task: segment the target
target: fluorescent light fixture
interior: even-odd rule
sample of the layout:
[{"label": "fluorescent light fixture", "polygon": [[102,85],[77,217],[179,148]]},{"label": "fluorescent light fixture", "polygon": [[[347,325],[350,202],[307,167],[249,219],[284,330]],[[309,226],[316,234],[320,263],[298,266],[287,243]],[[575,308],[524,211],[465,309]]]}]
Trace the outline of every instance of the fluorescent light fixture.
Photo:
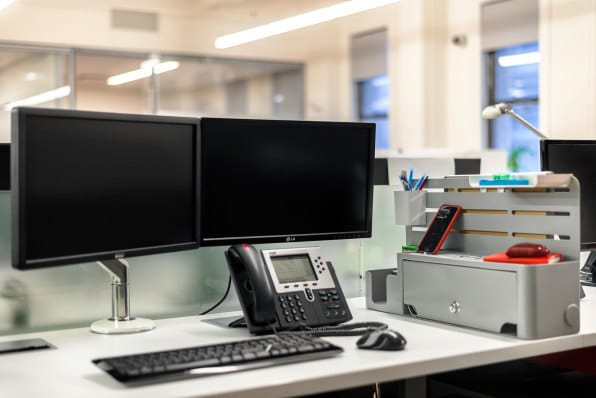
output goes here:
[{"label": "fluorescent light fixture", "polygon": [[154,65],[153,70],[155,74],[159,74],[177,69],[179,66],[179,62],[175,61],[166,61],[168,62],[164,62]]},{"label": "fluorescent light fixture", "polygon": [[7,7],[15,1],[13,0],[0,0],[0,10],[1,10]]},{"label": "fluorescent light fixture", "polygon": [[140,69],[133,70],[112,76],[107,79],[107,84],[112,86],[115,85],[120,85],[144,78],[149,77],[153,74],[159,74],[177,69],[179,66],[179,62],[175,61],[160,62],[152,59],[143,62]]},{"label": "fluorescent light fixture", "polygon": [[509,67],[540,63],[540,52],[528,52],[519,54],[507,55],[498,57],[498,64],[502,67]]},{"label": "fluorescent light fixture", "polygon": [[16,101],[10,102],[4,105],[4,110],[10,110],[15,107],[20,106],[26,106],[37,105],[68,96],[71,92],[71,86],[62,86],[62,87],[42,93]]},{"label": "fluorescent light fixture", "polygon": [[254,41],[310,26],[376,8],[390,4],[399,2],[401,0],[350,0],[326,7],[307,12],[234,33],[218,37],[215,41],[215,47],[219,49],[223,49]]},{"label": "fluorescent light fixture", "polygon": [[107,80],[107,84],[112,86],[115,85],[120,85],[151,76],[152,74],[152,68],[147,68],[145,69],[138,69],[111,76]]}]

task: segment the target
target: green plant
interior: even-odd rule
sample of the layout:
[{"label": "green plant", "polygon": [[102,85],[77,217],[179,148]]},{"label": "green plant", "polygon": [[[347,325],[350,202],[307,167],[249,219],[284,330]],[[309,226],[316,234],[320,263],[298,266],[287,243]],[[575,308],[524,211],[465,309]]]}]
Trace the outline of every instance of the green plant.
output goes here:
[{"label": "green plant", "polygon": [[526,147],[515,147],[511,149],[511,150],[508,157],[507,164],[508,169],[513,172],[518,172],[520,167],[519,162],[520,157],[525,153],[531,153],[531,151]]}]

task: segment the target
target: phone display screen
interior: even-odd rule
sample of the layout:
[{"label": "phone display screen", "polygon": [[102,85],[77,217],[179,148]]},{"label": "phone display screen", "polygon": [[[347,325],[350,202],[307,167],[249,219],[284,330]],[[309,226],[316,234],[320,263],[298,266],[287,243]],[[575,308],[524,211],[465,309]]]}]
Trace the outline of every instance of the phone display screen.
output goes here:
[{"label": "phone display screen", "polygon": [[312,281],[317,280],[316,274],[309,257],[307,254],[296,255],[276,256],[270,258],[279,282],[280,284],[288,283]]}]

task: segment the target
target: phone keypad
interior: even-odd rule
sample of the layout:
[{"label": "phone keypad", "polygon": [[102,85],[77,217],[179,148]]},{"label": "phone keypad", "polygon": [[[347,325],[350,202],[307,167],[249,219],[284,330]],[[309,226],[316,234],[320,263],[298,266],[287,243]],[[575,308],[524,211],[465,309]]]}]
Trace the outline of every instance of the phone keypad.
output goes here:
[{"label": "phone keypad", "polygon": [[279,306],[286,322],[291,323],[296,322],[300,322],[308,320],[301,297],[297,294],[290,294],[283,296],[278,296]]},{"label": "phone keypad", "polygon": [[281,295],[278,296],[277,301],[278,313],[282,322],[285,322],[286,327],[299,326],[306,324],[313,326],[338,323],[346,320],[349,312],[343,299],[340,293],[337,289],[310,290],[311,298],[307,297],[307,291],[300,295],[294,292]]}]

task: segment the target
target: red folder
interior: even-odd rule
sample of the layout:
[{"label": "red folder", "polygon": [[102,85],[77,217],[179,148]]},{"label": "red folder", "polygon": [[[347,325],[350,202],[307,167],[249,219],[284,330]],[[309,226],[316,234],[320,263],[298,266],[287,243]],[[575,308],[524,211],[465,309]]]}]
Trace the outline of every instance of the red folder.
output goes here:
[{"label": "red folder", "polygon": [[499,252],[482,257],[484,261],[493,262],[511,263],[524,264],[551,264],[556,263],[562,260],[562,253],[552,253],[552,252],[545,256],[537,257],[511,257],[507,256],[505,252]]}]

